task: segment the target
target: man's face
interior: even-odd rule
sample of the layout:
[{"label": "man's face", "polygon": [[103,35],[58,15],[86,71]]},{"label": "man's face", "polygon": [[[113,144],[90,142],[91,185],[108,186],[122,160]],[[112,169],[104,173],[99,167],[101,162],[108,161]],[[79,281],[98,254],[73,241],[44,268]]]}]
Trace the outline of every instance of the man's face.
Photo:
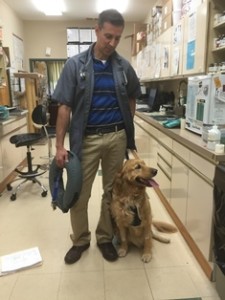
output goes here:
[{"label": "man's face", "polygon": [[124,28],[121,26],[115,26],[110,23],[106,22],[105,22],[102,27],[96,26],[95,30],[97,38],[96,46],[95,49],[97,52],[97,58],[102,59],[106,59],[114,52],[116,48],[119,43],[122,33]]}]

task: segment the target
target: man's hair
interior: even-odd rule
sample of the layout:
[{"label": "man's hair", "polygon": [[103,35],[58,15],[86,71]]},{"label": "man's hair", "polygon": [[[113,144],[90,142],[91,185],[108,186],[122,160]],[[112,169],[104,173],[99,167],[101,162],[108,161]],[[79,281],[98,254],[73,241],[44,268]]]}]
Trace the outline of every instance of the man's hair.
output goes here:
[{"label": "man's hair", "polygon": [[109,9],[102,11],[99,15],[98,19],[98,23],[99,27],[103,27],[104,23],[106,22],[110,23],[115,26],[120,26],[124,27],[125,22],[123,17],[117,10],[113,9]]}]

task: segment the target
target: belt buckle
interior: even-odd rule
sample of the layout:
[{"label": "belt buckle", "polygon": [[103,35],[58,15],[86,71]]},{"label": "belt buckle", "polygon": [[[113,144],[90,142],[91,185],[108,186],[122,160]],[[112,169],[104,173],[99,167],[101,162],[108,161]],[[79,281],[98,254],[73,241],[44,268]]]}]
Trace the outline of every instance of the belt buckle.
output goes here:
[{"label": "belt buckle", "polygon": [[100,128],[96,130],[96,134],[100,136],[103,136],[103,134],[101,130],[101,128]]}]

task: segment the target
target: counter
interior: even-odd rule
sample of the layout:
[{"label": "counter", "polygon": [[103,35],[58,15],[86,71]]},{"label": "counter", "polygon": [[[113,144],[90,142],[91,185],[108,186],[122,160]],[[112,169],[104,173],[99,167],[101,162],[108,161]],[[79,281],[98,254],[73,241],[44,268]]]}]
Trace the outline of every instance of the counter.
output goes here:
[{"label": "counter", "polygon": [[197,154],[214,163],[219,163],[217,162],[225,161],[225,153],[223,154],[217,154],[214,152],[207,149],[205,144],[202,139],[201,136],[189,131],[186,129],[182,129],[176,128],[170,129],[166,128],[159,122],[154,119],[153,118],[151,113],[144,113],[136,112],[136,115],[143,120],[167,135],[184,146],[193,151]]},{"label": "counter", "polygon": [[26,147],[21,147],[17,148],[12,144],[10,142],[10,137],[17,134],[27,133],[27,112],[26,110],[17,115],[10,115],[8,119],[0,121],[0,193],[4,190],[8,181],[12,180],[14,176],[13,170],[19,165],[24,163],[26,156]]}]

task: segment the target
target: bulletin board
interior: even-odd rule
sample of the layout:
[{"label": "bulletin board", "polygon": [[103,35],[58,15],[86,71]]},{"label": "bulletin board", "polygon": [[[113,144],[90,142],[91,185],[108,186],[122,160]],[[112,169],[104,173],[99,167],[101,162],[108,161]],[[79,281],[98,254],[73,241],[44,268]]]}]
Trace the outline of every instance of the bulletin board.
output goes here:
[{"label": "bulletin board", "polygon": [[23,40],[19,37],[17,35],[13,34],[13,46],[14,60],[14,64],[13,66],[17,71],[22,70],[23,70],[24,54],[24,47]]}]

